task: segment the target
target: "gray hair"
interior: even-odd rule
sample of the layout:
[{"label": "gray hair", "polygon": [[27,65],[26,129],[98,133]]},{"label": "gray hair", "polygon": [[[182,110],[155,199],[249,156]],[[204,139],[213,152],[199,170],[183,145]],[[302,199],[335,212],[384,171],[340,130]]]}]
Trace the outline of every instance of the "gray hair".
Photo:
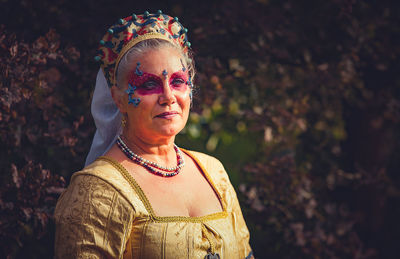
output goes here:
[{"label": "gray hair", "polygon": [[192,83],[195,74],[195,70],[194,66],[193,55],[189,49],[188,53],[184,53],[182,49],[178,46],[168,41],[161,39],[149,39],[140,42],[126,52],[124,56],[122,57],[117,69],[116,79],[117,87],[121,89],[124,88],[123,83],[122,83],[128,73],[130,72],[129,69],[132,66],[129,66],[135,58],[142,54],[151,49],[160,49],[164,47],[176,48],[184,59],[183,61],[186,65],[188,70],[189,76],[191,77]]}]

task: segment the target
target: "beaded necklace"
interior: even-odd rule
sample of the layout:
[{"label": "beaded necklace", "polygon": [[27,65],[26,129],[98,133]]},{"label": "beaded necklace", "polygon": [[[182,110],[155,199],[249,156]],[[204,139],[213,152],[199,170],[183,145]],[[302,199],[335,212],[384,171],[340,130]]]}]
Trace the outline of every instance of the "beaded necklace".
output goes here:
[{"label": "beaded necklace", "polygon": [[[170,177],[174,176],[178,174],[185,163],[182,154],[181,150],[174,144],[174,149],[177,155],[177,166],[175,167],[170,167],[170,168],[159,165],[157,163],[149,161],[131,151],[124,142],[121,138],[119,135],[116,141],[118,146],[128,158],[139,165],[144,167],[145,168],[151,173],[159,176],[166,177]],[[165,171],[166,172],[161,172],[161,171]]]}]

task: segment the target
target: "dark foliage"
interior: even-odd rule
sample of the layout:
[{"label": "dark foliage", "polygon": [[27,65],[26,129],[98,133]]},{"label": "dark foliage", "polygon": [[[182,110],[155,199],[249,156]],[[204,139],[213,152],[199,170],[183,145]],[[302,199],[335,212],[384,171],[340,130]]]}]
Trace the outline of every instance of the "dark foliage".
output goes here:
[{"label": "dark foliage", "polygon": [[145,8],[143,3],[115,3],[111,1],[26,1],[16,2],[3,0],[7,7],[1,21],[11,33],[2,31],[0,44],[2,83],[0,91],[1,171],[0,205],[2,212],[0,218],[2,252],[10,257],[51,257],[53,228],[51,218],[57,196],[64,186],[63,176],[67,178],[82,166],[94,129],[89,113],[90,94],[98,67],[92,60],[97,44],[107,25],[120,17],[129,15],[126,10],[137,12],[161,9],[180,18],[187,27],[196,56],[197,76],[195,83],[200,87],[188,125],[177,140],[182,146],[204,151],[220,158],[226,167],[242,201],[242,207],[252,235],[251,242],[257,258],[396,258],[397,242],[400,238],[400,184],[398,172],[400,167],[400,82],[398,75],[400,50],[400,19],[399,4],[394,1],[331,0],[327,1],[206,1],[192,6],[190,2],[179,1],[155,2]]},{"label": "dark foliage", "polygon": [[56,201],[65,184],[64,178],[43,168],[43,164],[51,164],[47,160],[56,159],[58,165],[67,164],[68,161],[61,162],[68,156],[68,150],[77,143],[77,132],[83,121],[83,115],[78,115],[78,120],[68,123],[72,116],[69,109],[66,105],[62,87],[64,78],[61,73],[67,73],[69,64],[79,58],[79,54],[73,47],[60,51],[58,35],[52,30],[31,44],[16,41],[15,35],[8,33],[1,28],[0,48],[1,56],[0,63],[2,81],[0,91],[0,101],[1,111],[0,115],[1,171],[0,206],[1,210],[0,223],[0,241],[2,245],[1,255],[14,255],[31,240],[43,238],[46,234]]}]

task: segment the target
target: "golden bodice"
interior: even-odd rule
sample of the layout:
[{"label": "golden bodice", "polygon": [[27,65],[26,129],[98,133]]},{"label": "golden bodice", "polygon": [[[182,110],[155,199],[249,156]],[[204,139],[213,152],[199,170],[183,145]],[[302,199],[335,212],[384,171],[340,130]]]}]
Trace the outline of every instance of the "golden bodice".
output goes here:
[{"label": "golden bodice", "polygon": [[62,194],[57,204],[55,214],[56,225],[55,258],[144,258],[148,259],[171,258],[204,258],[209,251],[219,253],[221,258],[228,259],[251,257],[251,249],[249,243],[249,234],[234,190],[222,165],[217,159],[201,153],[184,150],[197,164],[215,191],[222,205],[224,211],[200,217],[160,217],[155,215],[150,203],[142,190],[131,175],[117,162],[105,157],[99,158],[92,164],[72,176],[70,184],[66,191]]}]

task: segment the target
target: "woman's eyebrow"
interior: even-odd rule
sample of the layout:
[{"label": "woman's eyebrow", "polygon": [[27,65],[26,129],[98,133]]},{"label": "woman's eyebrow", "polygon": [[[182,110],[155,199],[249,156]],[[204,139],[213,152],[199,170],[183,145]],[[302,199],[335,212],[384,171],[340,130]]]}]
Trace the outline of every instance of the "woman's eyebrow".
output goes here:
[{"label": "woman's eyebrow", "polygon": [[[159,76],[154,74],[143,71],[141,71],[140,75],[138,74],[136,70],[134,70],[131,74],[130,78],[129,78],[128,82],[132,83],[133,82],[142,82],[149,79],[154,79],[162,81],[162,77]],[[177,71],[171,74],[170,79],[173,78],[179,77],[188,78],[187,73],[184,72],[180,70]]]},{"label": "woman's eyebrow", "polygon": [[158,81],[162,81],[161,77],[158,76],[154,74],[141,71],[142,72],[141,75],[137,75],[136,72],[133,72],[128,80],[129,83],[139,84],[137,83],[141,82],[140,83],[145,81],[149,79],[157,80]]},{"label": "woman's eyebrow", "polygon": [[179,70],[171,74],[170,78],[181,77],[186,78],[188,77],[187,73],[186,73],[182,71]]}]

